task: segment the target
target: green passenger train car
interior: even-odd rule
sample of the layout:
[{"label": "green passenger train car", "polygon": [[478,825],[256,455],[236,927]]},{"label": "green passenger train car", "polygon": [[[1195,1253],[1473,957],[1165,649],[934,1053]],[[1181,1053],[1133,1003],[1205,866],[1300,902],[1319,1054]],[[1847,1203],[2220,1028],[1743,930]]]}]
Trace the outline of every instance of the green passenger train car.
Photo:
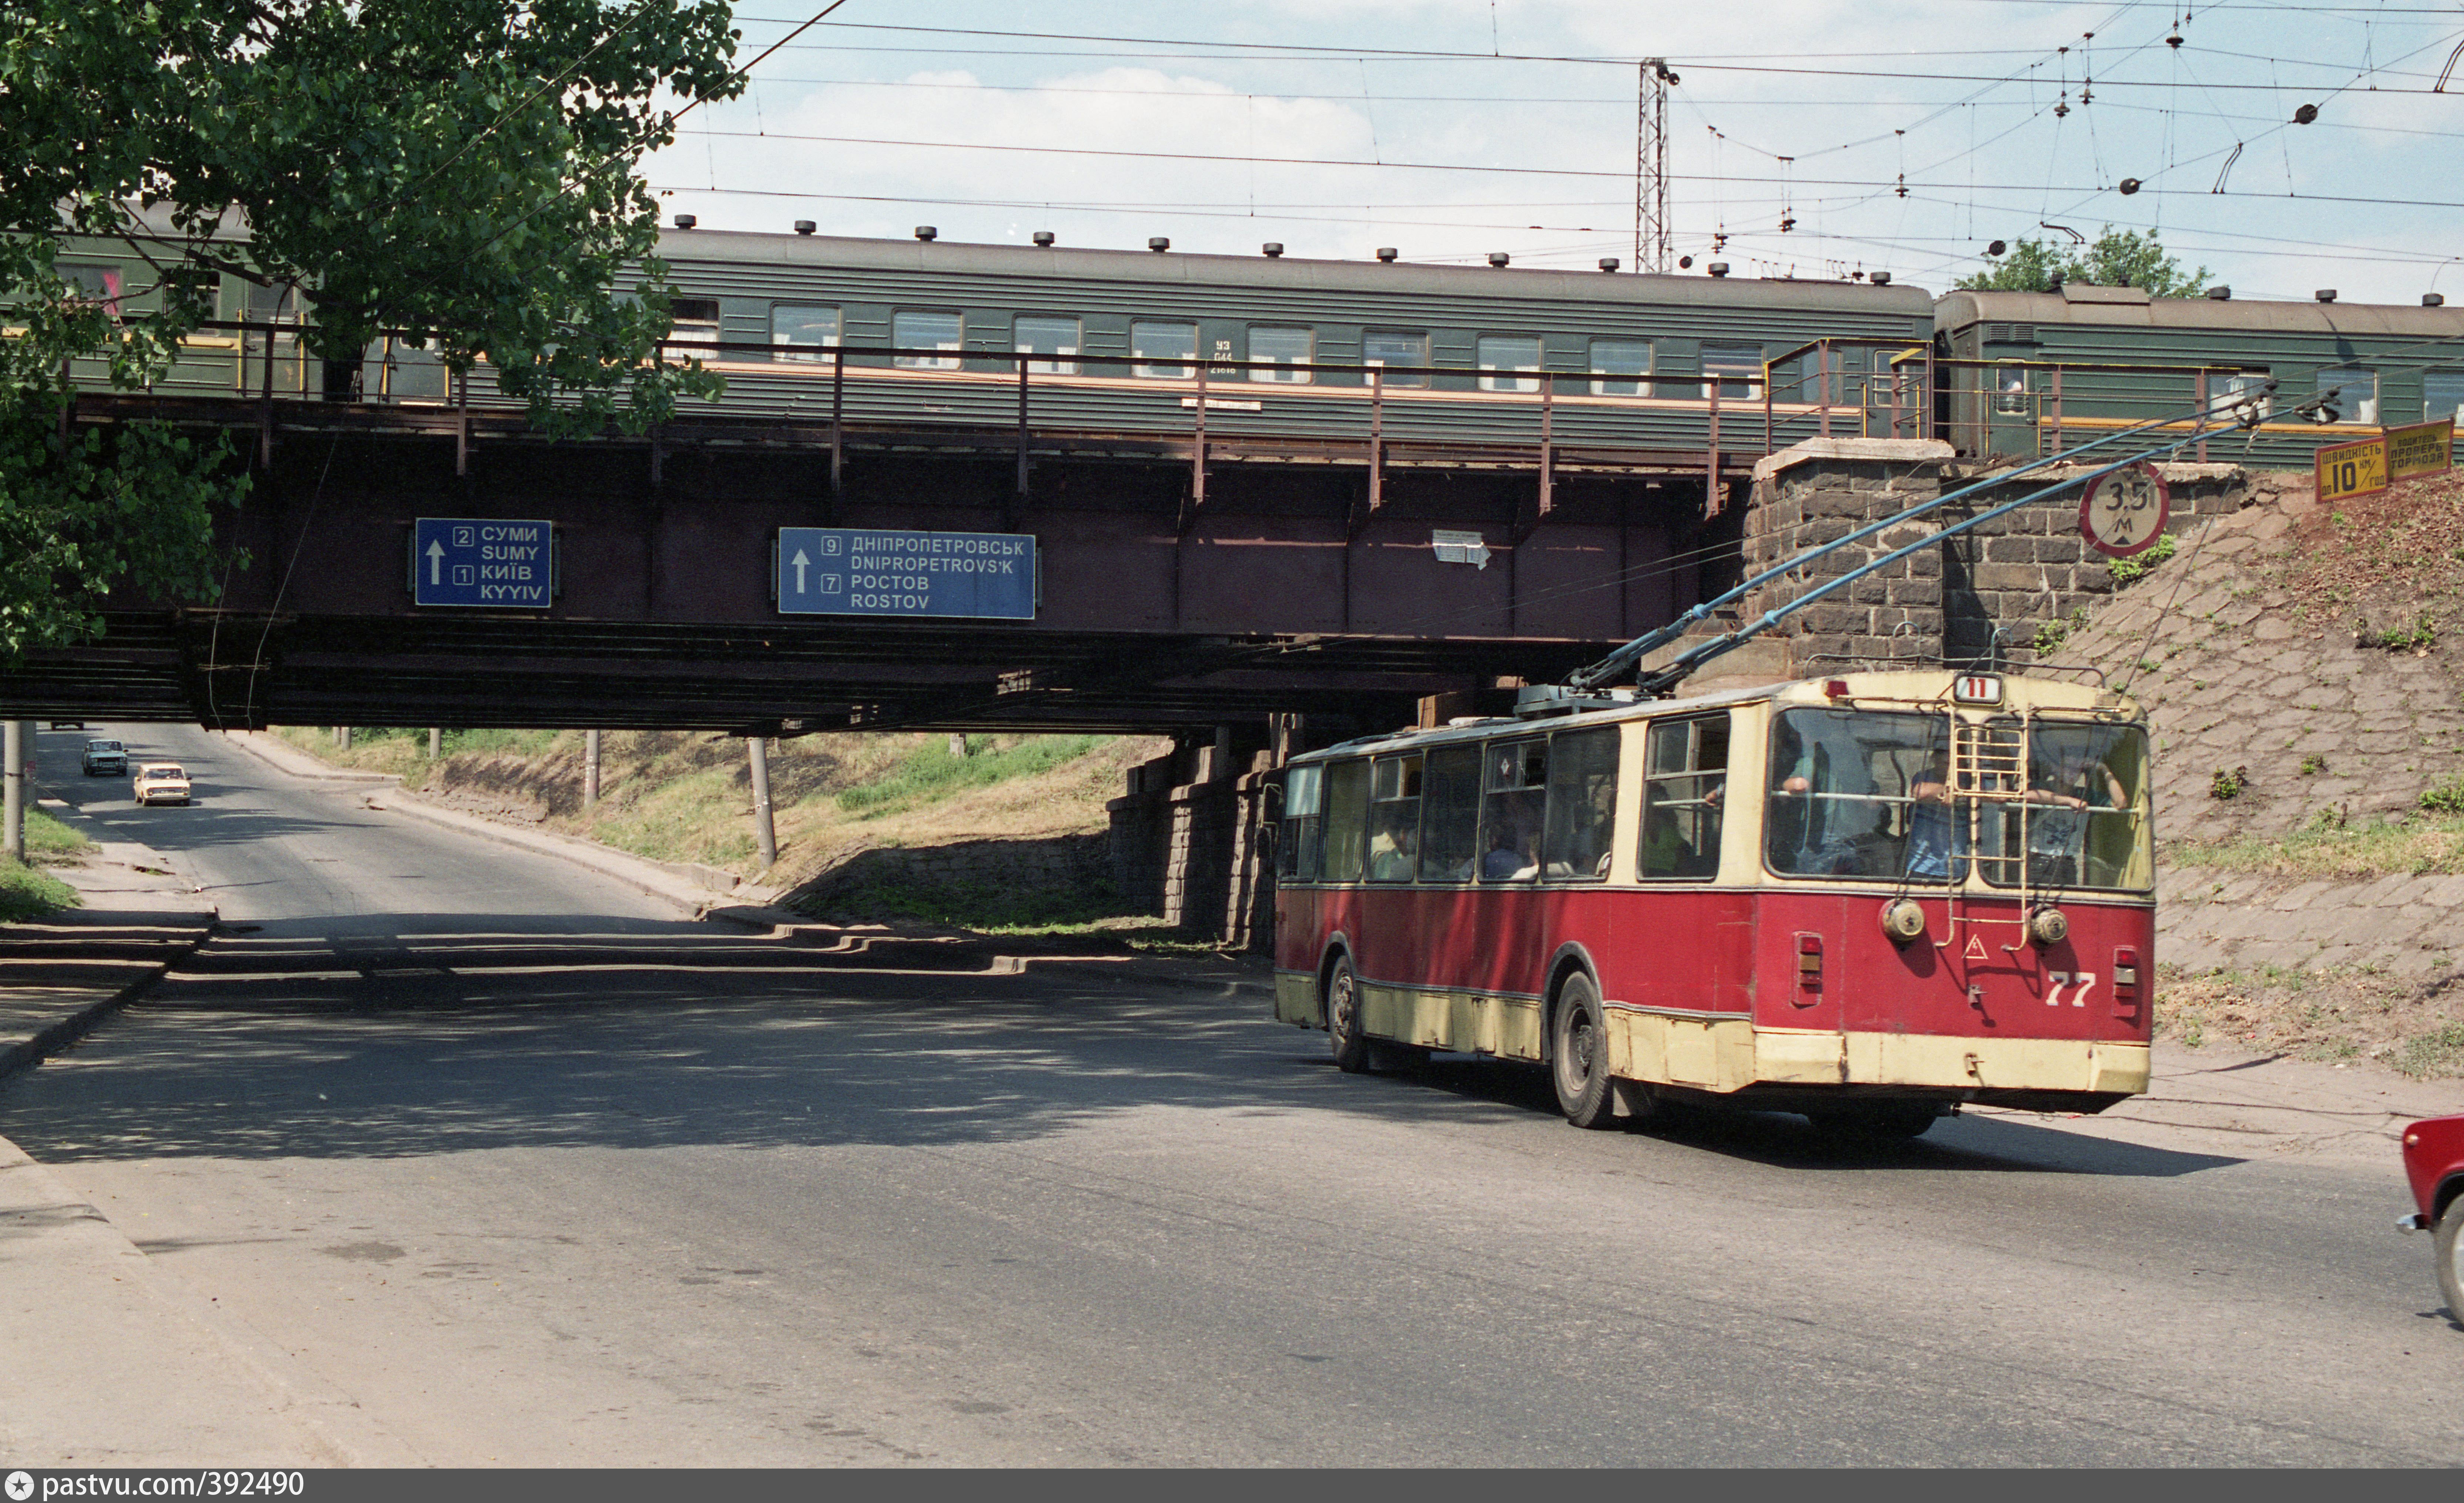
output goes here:
[{"label": "green passenger train car", "polygon": [[[2267,468],[2306,468],[2319,445],[2367,436],[2381,428],[2453,416],[2464,398],[2464,314],[2428,298],[2423,306],[2235,301],[2227,296],[2157,299],[2142,289],[2069,285],[2045,293],[1960,291],[1944,295],[1935,306],[1943,435],[1967,456],[2030,458],[2067,449],[2129,425],[2168,418],[2183,425],[2203,409],[2222,418],[2249,405],[2263,419],[2255,430],[2211,441],[2208,457]],[[2330,391],[2333,422],[2316,422],[2291,408]]]}]

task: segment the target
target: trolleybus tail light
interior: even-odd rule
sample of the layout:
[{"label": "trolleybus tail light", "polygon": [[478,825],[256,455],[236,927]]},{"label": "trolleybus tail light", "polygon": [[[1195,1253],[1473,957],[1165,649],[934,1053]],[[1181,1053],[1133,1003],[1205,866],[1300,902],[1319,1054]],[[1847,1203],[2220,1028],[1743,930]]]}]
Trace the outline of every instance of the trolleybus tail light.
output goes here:
[{"label": "trolleybus tail light", "polygon": [[1881,924],[1887,937],[1897,944],[1904,945],[1922,937],[1925,926],[1925,919],[1922,905],[1914,900],[1903,897],[1893,900],[1881,911]]},{"label": "trolleybus tail light", "polygon": [[2136,1004],[2139,994],[2139,958],[2136,949],[2131,948],[2119,948],[2114,952],[2112,974],[2113,992],[2117,1002]]},{"label": "trolleybus tail light", "polygon": [[1800,989],[1807,991],[1817,991],[1822,985],[1823,943],[1820,934],[1799,933],[1795,936],[1797,951],[1798,980]]},{"label": "trolleybus tail light", "polygon": [[2003,682],[2000,676],[1990,674],[1960,675],[1953,683],[1952,697],[1955,703],[1970,705],[1999,705],[2003,696]]}]

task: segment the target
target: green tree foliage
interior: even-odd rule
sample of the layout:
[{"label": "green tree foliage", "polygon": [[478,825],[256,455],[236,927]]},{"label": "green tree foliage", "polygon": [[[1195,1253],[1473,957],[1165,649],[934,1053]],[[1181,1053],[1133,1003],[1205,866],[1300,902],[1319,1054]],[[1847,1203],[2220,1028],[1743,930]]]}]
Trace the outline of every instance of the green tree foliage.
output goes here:
[{"label": "green tree foliage", "polygon": [[2186,272],[2152,232],[2118,230],[2108,226],[2094,242],[2080,247],[2030,239],[2018,240],[2001,260],[1955,283],[1966,290],[2045,291],[2057,276],[2065,282],[2142,288],[2160,298],[2196,295],[2211,274],[2206,267]]},{"label": "green tree foliage", "polygon": [[[114,586],[174,599],[212,595],[211,513],[246,490],[229,445],[130,423],[104,439],[59,421],[69,360],[127,389],[159,378],[184,338],[216,315],[210,295],[224,274],[297,294],[311,312],[305,343],[316,356],[353,362],[381,331],[433,349],[456,371],[484,356],[539,425],[557,434],[646,426],[717,383],[696,364],[660,363],[654,344],[670,328],[663,269],[655,263],[656,206],[635,171],[642,153],[669,142],[680,99],[733,96],[736,36],[723,0],[0,0],[0,320],[17,333],[0,339],[0,661],[93,633],[96,602]],[[105,241],[133,275],[110,303],[61,275],[55,259],[69,241]]]}]

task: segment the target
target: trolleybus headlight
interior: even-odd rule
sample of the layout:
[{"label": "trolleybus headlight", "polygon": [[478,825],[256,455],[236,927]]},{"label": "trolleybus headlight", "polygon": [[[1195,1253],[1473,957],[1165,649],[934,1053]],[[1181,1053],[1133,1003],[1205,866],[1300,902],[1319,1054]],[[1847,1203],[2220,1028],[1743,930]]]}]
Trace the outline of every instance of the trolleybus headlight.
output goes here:
[{"label": "trolleybus headlight", "polygon": [[2050,947],[2060,943],[2068,937],[2070,927],[2066,917],[2057,907],[2046,906],[2032,910],[2027,922],[2027,927],[2030,938],[2040,946]]},{"label": "trolleybus headlight", "polygon": [[1914,900],[1903,897],[1889,902],[1881,912],[1881,922],[1885,934],[1895,943],[1903,945],[1921,937],[1925,931],[1925,920],[1922,905]]}]

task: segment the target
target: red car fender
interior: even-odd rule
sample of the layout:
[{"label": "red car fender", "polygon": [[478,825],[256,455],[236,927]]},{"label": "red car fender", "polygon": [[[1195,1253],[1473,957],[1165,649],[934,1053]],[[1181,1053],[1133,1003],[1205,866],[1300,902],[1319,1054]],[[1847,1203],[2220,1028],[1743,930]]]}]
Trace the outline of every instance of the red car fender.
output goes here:
[{"label": "red car fender", "polygon": [[2435,1223],[2446,1203],[2464,1193],[2464,1114],[2414,1122],[2405,1129],[2402,1141],[2405,1168],[2420,1216],[2419,1226],[2425,1229]]}]

